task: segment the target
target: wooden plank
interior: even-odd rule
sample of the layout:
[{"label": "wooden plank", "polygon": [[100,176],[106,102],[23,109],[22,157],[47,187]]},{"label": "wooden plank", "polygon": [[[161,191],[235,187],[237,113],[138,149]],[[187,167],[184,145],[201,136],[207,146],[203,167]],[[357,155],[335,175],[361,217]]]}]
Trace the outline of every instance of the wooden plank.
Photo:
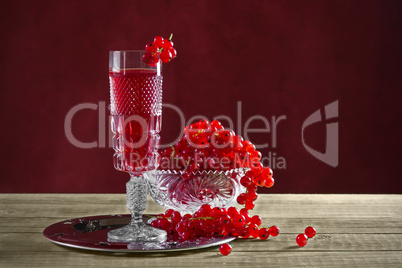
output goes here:
[{"label": "wooden plank", "polygon": [[[400,211],[402,211],[402,195],[329,195],[270,195],[264,194],[257,200],[255,208],[252,213],[264,216],[276,218],[289,218],[289,214],[294,218],[309,219],[318,218],[326,216],[337,218],[344,217],[348,218],[371,217],[374,219],[380,217],[399,217]],[[92,194],[88,195],[78,194],[63,194],[53,195],[49,194],[39,195],[19,195],[15,196],[2,194],[0,197],[0,217],[55,217],[74,218],[94,215],[128,213],[125,204],[125,195]],[[147,213],[158,213],[165,210],[154,202],[150,200],[148,203]]]},{"label": "wooden plank", "polygon": [[[227,257],[219,256],[217,247],[199,250],[161,254],[115,254],[73,249],[56,245],[46,240],[42,234],[43,229],[53,223],[71,218],[98,215],[128,213],[125,203],[125,194],[0,194],[0,267],[53,267],[57,266],[140,267],[208,267],[217,265],[235,267],[299,266],[332,267],[402,267],[402,201],[402,195],[300,195],[268,194],[260,195],[253,213],[262,216],[263,222],[268,225],[277,224],[281,229],[281,234],[277,237],[270,237],[267,241],[238,239],[232,242],[233,252]],[[296,247],[295,237],[312,223],[318,231],[316,238],[310,240],[305,248]],[[165,209],[149,200],[147,213],[159,213]]]},{"label": "wooden plank", "polygon": [[[319,202],[323,204],[341,204],[342,206],[346,205],[361,204],[385,207],[390,204],[397,204],[401,205],[402,199],[402,195],[396,194],[390,194],[384,195],[378,194],[374,195],[368,194],[290,194],[260,194],[259,196],[268,201],[269,203],[274,205],[283,203],[296,205],[301,204],[309,204]],[[125,201],[125,194],[43,194],[8,194],[0,193],[0,204],[7,204],[32,203],[39,203],[43,204],[52,203],[65,203],[66,201],[72,204],[96,204],[104,202],[118,204]]]},{"label": "wooden plank", "polygon": [[[305,227],[312,225],[317,229],[318,233],[327,234],[360,233],[367,234],[374,233],[378,234],[393,233],[402,233],[402,218],[385,217],[374,219],[372,217],[350,218],[343,217],[341,218],[331,218],[327,217],[319,218],[292,218],[294,217],[285,218],[263,217],[263,225],[267,226],[276,225],[281,229],[281,234],[291,233],[292,234],[299,233],[303,231]],[[39,217],[37,218],[0,218],[0,233],[6,233],[10,232],[19,233],[28,233],[41,232],[49,225],[62,221],[67,220],[67,218],[61,217],[50,218],[46,217]]]},{"label": "wooden plank", "polygon": [[[126,196],[122,194],[115,195],[109,194],[54,194],[28,194],[13,196],[0,194],[0,219],[9,217],[16,218],[27,218],[50,217],[58,218],[62,217],[66,219],[73,218],[97,215],[112,214],[128,214],[129,212],[126,206]],[[146,213],[162,213],[165,209],[149,199]]]},{"label": "wooden plank", "polygon": [[0,267],[161,267],[165,268],[172,267],[252,267],[357,267],[401,267],[402,259],[402,255],[395,252],[386,251],[370,252],[275,252],[264,254],[251,254],[247,252],[233,252],[227,256],[218,255],[216,247],[213,253],[206,250],[191,251],[166,254],[109,254],[93,252],[82,252],[79,250],[72,250],[61,252],[45,252],[38,254],[35,252],[28,252],[24,253],[24,259],[19,252],[1,254],[0,263]]},{"label": "wooden plank", "polygon": [[[253,239],[238,239],[231,243],[235,251],[248,252],[286,251],[364,251],[373,251],[377,250],[386,251],[402,251],[402,234],[319,234],[314,238],[309,240],[307,245],[303,248],[298,247],[295,241],[297,234],[281,234],[276,237],[271,237],[267,240]],[[44,238],[41,233],[0,233],[0,239],[2,242],[0,249],[3,252],[17,251],[21,250],[25,252],[41,252],[67,250],[56,246]],[[31,247],[33,243],[36,247]],[[25,242],[30,241],[30,243]]]}]

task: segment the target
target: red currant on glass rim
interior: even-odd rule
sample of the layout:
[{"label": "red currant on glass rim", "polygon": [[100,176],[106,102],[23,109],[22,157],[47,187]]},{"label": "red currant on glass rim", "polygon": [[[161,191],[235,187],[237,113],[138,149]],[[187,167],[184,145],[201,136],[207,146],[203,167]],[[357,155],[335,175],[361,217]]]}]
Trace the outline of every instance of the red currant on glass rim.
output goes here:
[{"label": "red currant on glass rim", "polygon": [[153,42],[149,43],[145,46],[145,51],[150,53],[154,53],[157,52],[158,48]]},{"label": "red currant on glass rim", "polygon": [[161,61],[164,63],[165,63],[169,62],[172,58],[172,56],[171,52],[166,49],[162,49],[160,56]]},{"label": "red currant on glass rim", "polygon": [[158,48],[161,47],[162,47],[164,40],[164,38],[160,36],[155,36],[153,40],[153,42]]},{"label": "red currant on glass rim", "polygon": [[173,46],[172,38],[173,34],[171,34],[169,38],[170,39],[164,39],[163,37],[159,36],[155,36],[152,42],[149,43],[145,45],[145,50],[146,52],[143,57],[143,62],[144,62],[151,66],[156,66],[161,60],[164,64],[170,61],[174,58],[176,57],[177,53]]},{"label": "red currant on glass rim", "polygon": [[222,255],[226,255],[225,256],[230,254],[232,250],[232,248],[229,244],[225,243],[221,245],[220,244],[219,250]]},{"label": "red currant on glass rim", "polygon": [[303,247],[307,244],[307,240],[308,240],[307,236],[304,234],[299,234],[296,238],[296,244],[297,242],[298,246]]},{"label": "red currant on glass rim", "polygon": [[305,229],[305,233],[308,238],[311,238],[315,236],[316,235],[316,231],[315,228],[314,228],[311,226],[310,226]]}]

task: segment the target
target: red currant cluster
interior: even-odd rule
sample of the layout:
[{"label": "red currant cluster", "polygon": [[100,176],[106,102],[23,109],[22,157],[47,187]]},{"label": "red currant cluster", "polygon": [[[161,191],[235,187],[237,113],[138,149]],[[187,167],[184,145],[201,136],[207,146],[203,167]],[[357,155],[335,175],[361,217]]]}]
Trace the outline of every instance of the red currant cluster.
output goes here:
[{"label": "red currant cluster", "polygon": [[172,33],[169,39],[164,39],[163,37],[159,36],[154,37],[153,41],[145,46],[145,50],[146,52],[143,56],[143,61],[149,65],[152,66],[156,66],[159,61],[163,61],[161,62],[166,63],[174,59],[177,55],[177,51],[173,48],[173,44],[172,39],[173,34]]},{"label": "red currant cluster", "polygon": [[250,141],[245,140],[239,135],[235,135],[234,131],[223,127],[219,121],[214,120],[210,123],[206,120],[202,120],[198,122],[185,127],[183,131],[183,136],[175,145],[163,150],[158,150],[161,157],[159,165],[159,170],[169,170],[182,171],[184,178],[189,178],[191,174],[200,171],[226,171],[241,168],[247,170],[246,174],[241,179],[240,184],[247,188],[247,192],[240,195],[237,199],[238,203],[245,206],[248,209],[253,209],[255,200],[257,199],[256,191],[258,186],[272,187],[274,183],[272,170],[268,167],[263,167],[260,161],[262,155]]},{"label": "red currant cluster", "polygon": [[215,236],[220,237],[226,236],[248,238],[258,238],[265,240],[270,236],[277,236],[280,231],[276,225],[269,228],[261,227],[262,221],[258,215],[250,216],[247,209],[243,209],[239,210],[235,207],[231,207],[227,209],[215,207],[213,209],[210,205],[204,204],[193,214],[186,214],[182,216],[180,212],[169,209],[163,214],[159,214],[156,219],[151,222],[151,226],[164,230],[172,237],[181,241],[185,241],[202,237],[211,237]]},{"label": "red currant cluster", "polygon": [[311,238],[315,236],[316,234],[316,229],[311,226],[310,226],[305,229],[305,233],[303,234],[299,234],[296,238],[296,243],[301,247],[305,246],[307,244],[308,238]]}]

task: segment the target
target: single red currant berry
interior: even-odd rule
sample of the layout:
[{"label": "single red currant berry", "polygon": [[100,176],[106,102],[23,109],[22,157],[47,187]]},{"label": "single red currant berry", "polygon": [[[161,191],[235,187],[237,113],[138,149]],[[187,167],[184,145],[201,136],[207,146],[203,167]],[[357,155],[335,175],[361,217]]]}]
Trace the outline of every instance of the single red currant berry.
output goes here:
[{"label": "single red currant berry", "polygon": [[250,154],[250,158],[252,159],[256,159],[258,162],[262,157],[262,156],[261,152],[254,150],[256,151],[252,151]]},{"label": "single red currant berry", "polygon": [[184,173],[182,175],[183,178],[185,179],[189,179],[191,175],[191,172],[188,170],[184,171]]},{"label": "single red currant berry", "polygon": [[252,216],[252,217],[250,222],[256,224],[257,226],[261,226],[262,222],[262,220],[260,216],[256,215]]},{"label": "single red currant berry", "polygon": [[208,168],[213,170],[217,168],[217,164],[214,158],[207,158],[206,163]]},{"label": "single red currant berry", "polygon": [[243,208],[240,210],[240,214],[244,216],[246,220],[246,224],[247,223],[251,222],[251,216],[249,214],[247,209],[245,208]]},{"label": "single red currant berry", "polygon": [[172,209],[168,209],[166,210],[164,215],[167,217],[172,217],[170,216],[174,213],[172,212],[176,212]]},{"label": "single red currant berry", "polygon": [[255,179],[255,181],[254,181],[256,185],[260,187],[265,186],[265,179],[262,178],[261,175],[258,175]]},{"label": "single red currant berry", "polygon": [[238,231],[241,227],[239,228],[237,227],[232,223],[225,227],[225,229],[226,233],[230,236],[234,236],[234,237],[238,236]]},{"label": "single red currant berry", "polygon": [[181,233],[186,231],[187,229],[187,225],[188,223],[182,221],[178,223],[175,228],[178,233]]},{"label": "single red currant berry", "polygon": [[222,209],[218,207],[214,207],[211,212],[210,215],[212,217],[216,219],[218,219],[223,213]]},{"label": "single red currant berry", "polygon": [[249,226],[244,226],[240,228],[239,227],[238,235],[244,238],[249,238],[250,236],[250,231],[248,227]]},{"label": "single red currant berry", "polygon": [[255,206],[255,204],[251,201],[246,201],[245,208],[249,210],[252,210]]},{"label": "single red currant berry", "polygon": [[169,62],[172,58],[172,57],[171,53],[167,50],[164,49],[161,51],[160,58],[163,63],[165,63]]},{"label": "single red currant berry", "polygon": [[247,176],[243,176],[240,180],[240,184],[245,187],[249,186],[252,182],[251,178]]},{"label": "single red currant berry", "polygon": [[171,219],[172,223],[177,223],[181,221],[182,217],[180,213],[181,212],[175,211],[174,211],[171,216]]},{"label": "single red currant berry", "polygon": [[201,215],[205,217],[210,216],[211,212],[212,212],[212,208],[211,205],[207,204],[203,204],[200,208],[199,211]]},{"label": "single red currant berry", "polygon": [[[241,208],[243,209],[240,209],[239,213],[243,215],[246,214],[248,214],[248,210],[245,208]],[[249,214],[248,217],[250,217]]]},{"label": "single red currant berry", "polygon": [[256,192],[258,188],[257,185],[256,185],[253,183],[248,186],[247,187],[247,191],[250,192]]},{"label": "single red currant berry", "polygon": [[269,179],[267,178],[272,177],[272,170],[268,167],[264,167],[261,172],[261,176],[265,179]]},{"label": "single red currant berry", "polygon": [[228,215],[232,218],[240,214],[237,208],[233,207],[229,207],[227,211]]},{"label": "single red currant berry", "polygon": [[237,198],[237,202],[241,205],[244,205],[246,203],[247,199],[246,195],[245,193],[241,193]]},{"label": "single red currant berry", "polygon": [[254,171],[250,170],[248,170],[245,175],[251,178],[255,177],[256,175],[256,173]]},{"label": "single red currant berry", "polygon": [[151,53],[153,53],[157,51],[159,49],[153,44],[155,43],[148,43],[145,47],[145,51]]},{"label": "single red currant berry", "polygon": [[315,228],[314,228],[311,226],[310,226],[305,229],[305,233],[308,238],[311,238],[315,236],[316,235],[316,231]]},{"label": "single red currant berry", "polygon": [[208,120],[204,119],[203,119],[198,122],[197,123],[199,129],[206,130],[209,128],[209,124]]},{"label": "single red currant berry", "polygon": [[176,57],[177,56],[177,52],[176,49],[172,48],[171,48],[169,49],[168,49],[172,56],[172,59]]},{"label": "single red currant berry", "polygon": [[201,167],[200,164],[196,163],[198,162],[192,162],[194,163],[190,164],[189,169],[190,172],[198,172],[196,171],[200,170]]},{"label": "single red currant berry", "polygon": [[213,228],[213,221],[210,219],[205,219],[207,220],[202,220],[199,222],[199,226],[202,231],[206,234],[210,234],[212,232]]},{"label": "single red currant berry", "polygon": [[255,191],[251,191],[249,190],[247,194],[247,200],[250,201],[256,201],[258,197],[258,195]]},{"label": "single red currant berry", "polygon": [[246,151],[251,153],[251,152],[255,151],[255,147],[250,141],[246,140],[244,141],[243,142],[243,147]]},{"label": "single red currant berry", "polygon": [[186,220],[190,220],[192,217],[192,215],[190,214],[186,214],[182,216],[182,221]]},{"label": "single red currant berry", "polygon": [[225,214],[224,214],[220,216],[218,220],[221,226],[222,225],[224,227],[228,226],[231,222],[231,217],[229,215]]},{"label": "single red currant berry", "polygon": [[223,231],[223,227],[218,221],[214,221],[213,228],[213,232],[216,234],[221,235]]},{"label": "single red currant berry", "polygon": [[186,230],[187,231],[180,232],[179,235],[182,239],[184,241],[186,241],[190,239],[191,238],[191,234],[190,232]]},{"label": "single red currant berry", "polygon": [[266,240],[269,236],[269,230],[266,228],[261,228],[258,233],[259,238],[263,240]]},{"label": "single red currant berry", "polygon": [[232,250],[232,248],[229,244],[225,243],[225,244],[220,245],[219,250],[222,255],[226,255],[225,256],[230,254]]},{"label": "single red currant berry", "polygon": [[158,48],[162,47],[164,39],[162,38],[164,37],[159,36],[155,36],[153,41],[154,45]]},{"label": "single red currant berry", "polygon": [[265,181],[265,187],[269,188],[273,186],[275,181],[274,182],[274,178],[271,177],[266,180]]},{"label": "single red currant berry", "polygon": [[157,220],[153,220],[150,225],[155,228],[156,228],[160,227],[158,225],[158,221]]},{"label": "single red currant berry", "polygon": [[280,232],[280,231],[279,227],[278,227],[274,225],[275,226],[271,226],[269,229],[269,234],[272,236],[276,237]]},{"label": "single red currant berry", "polygon": [[263,168],[261,163],[259,162],[256,162],[252,163],[251,167],[253,171],[257,173],[261,172],[262,168]]},{"label": "single red currant berry", "polygon": [[157,223],[159,228],[163,230],[168,230],[170,226],[170,222],[165,218],[159,218],[158,220],[157,218]]},{"label": "single red currant berry", "polygon": [[222,130],[218,132],[219,136],[221,139],[225,144],[230,142],[232,141],[234,136],[234,132],[232,130],[226,129],[228,130]]},{"label": "single red currant berry", "polygon": [[142,58],[143,62],[144,62],[153,67],[157,66],[158,62],[159,64],[160,57],[159,59],[160,53],[161,52],[155,52],[153,53],[147,52],[143,54]]},{"label": "single red currant berry", "polygon": [[241,136],[237,135],[235,135],[232,140],[231,146],[230,146],[233,150],[238,151],[242,150],[243,147],[242,142],[243,140]]},{"label": "single red currant berry", "polygon": [[214,120],[212,121],[211,121],[210,125],[210,129],[212,133],[217,132],[221,130],[223,130],[223,126],[221,124],[218,120]]},{"label": "single red currant berry", "polygon": [[248,226],[250,234],[252,237],[257,238],[259,236],[258,231],[259,233],[259,229],[257,225],[253,223],[249,223],[251,224]]},{"label": "single red currant berry", "polygon": [[296,238],[296,243],[301,247],[305,246],[307,243],[308,238],[307,237],[305,234],[299,234]]},{"label": "single red currant berry", "polygon": [[240,228],[238,227],[242,227],[246,224],[246,220],[244,216],[242,215],[235,215],[233,218],[233,222],[234,226]]},{"label": "single red currant berry", "polygon": [[162,44],[162,48],[167,50],[173,48],[173,41],[166,39],[164,39]]}]

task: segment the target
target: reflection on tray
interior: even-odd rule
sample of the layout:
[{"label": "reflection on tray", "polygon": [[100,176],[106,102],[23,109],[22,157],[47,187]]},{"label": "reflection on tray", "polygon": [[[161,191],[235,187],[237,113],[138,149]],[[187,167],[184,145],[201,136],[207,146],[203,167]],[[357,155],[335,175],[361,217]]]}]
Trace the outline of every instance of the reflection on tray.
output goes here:
[{"label": "reflection on tray", "polygon": [[94,220],[84,221],[73,225],[73,228],[80,232],[85,233],[92,232],[104,229],[119,228],[123,226],[128,224],[130,221],[130,217],[120,217],[116,218],[107,218],[98,220]]}]

